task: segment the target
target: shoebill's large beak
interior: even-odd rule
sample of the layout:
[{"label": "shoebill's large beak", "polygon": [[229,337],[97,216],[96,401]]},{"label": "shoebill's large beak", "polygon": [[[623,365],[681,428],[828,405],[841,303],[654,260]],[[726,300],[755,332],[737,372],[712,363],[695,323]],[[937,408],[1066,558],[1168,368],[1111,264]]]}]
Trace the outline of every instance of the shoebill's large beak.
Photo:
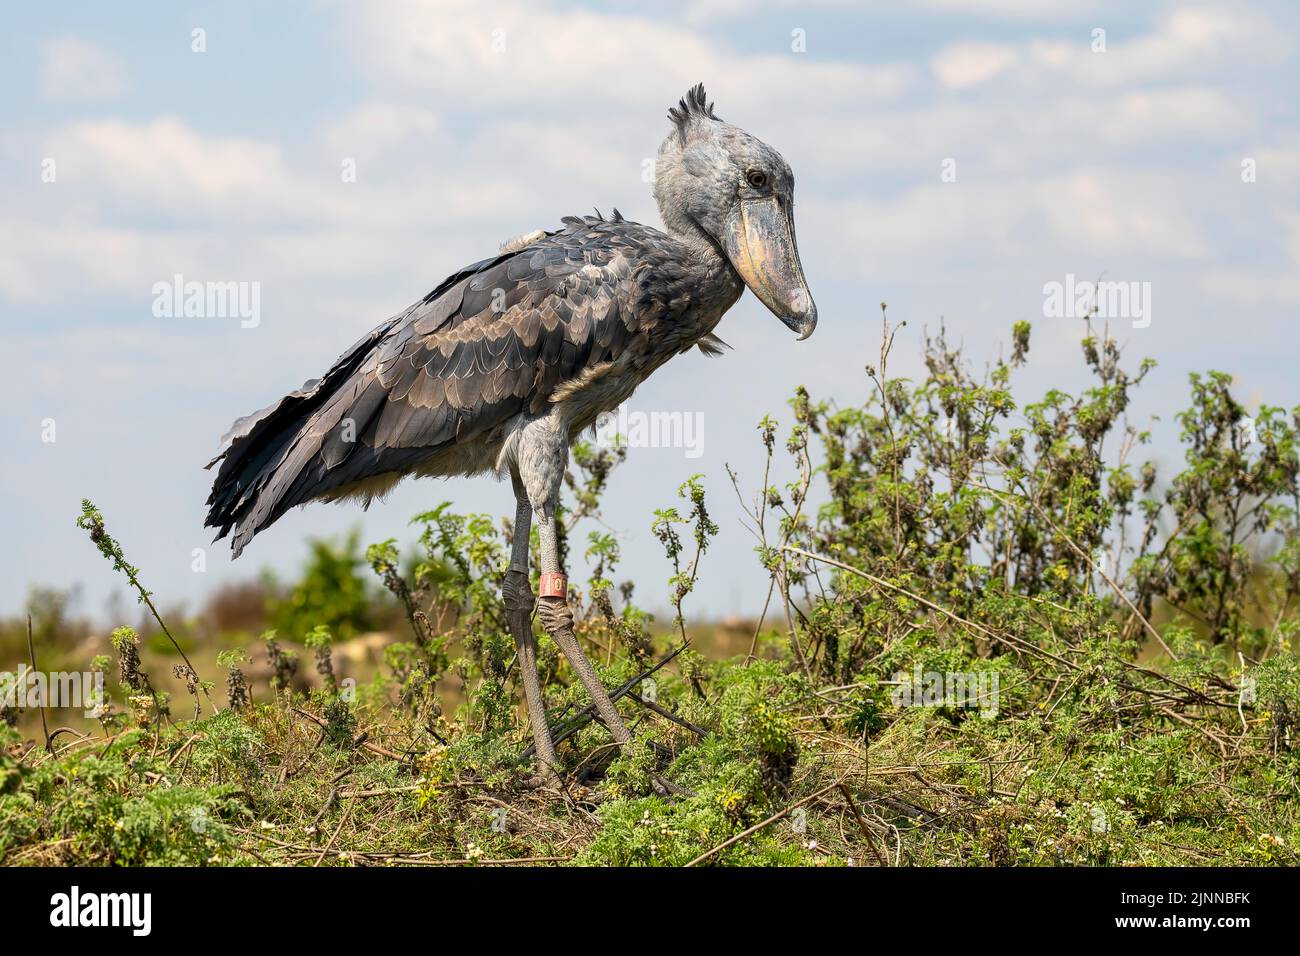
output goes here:
[{"label": "shoebill's large beak", "polygon": [[798,253],[790,211],[773,195],[759,198],[742,199],[731,216],[724,237],[725,250],[732,264],[746,284],[765,305],[803,340],[812,335],[817,319],[817,311],[806,283]]}]

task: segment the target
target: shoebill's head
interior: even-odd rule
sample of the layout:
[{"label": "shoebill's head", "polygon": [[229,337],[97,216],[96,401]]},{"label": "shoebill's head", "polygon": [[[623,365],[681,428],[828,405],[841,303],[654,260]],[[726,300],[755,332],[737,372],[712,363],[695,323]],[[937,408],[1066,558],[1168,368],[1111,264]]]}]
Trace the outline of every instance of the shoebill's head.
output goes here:
[{"label": "shoebill's head", "polygon": [[794,178],[790,167],[775,149],[739,128],[719,120],[700,85],[696,86],[668,113],[674,127],[659,149],[656,167],[655,197],[669,232],[689,235],[702,233],[718,245],[749,289],[786,325],[805,339],[814,331],[818,313],[806,283],[797,248],[793,215]]}]

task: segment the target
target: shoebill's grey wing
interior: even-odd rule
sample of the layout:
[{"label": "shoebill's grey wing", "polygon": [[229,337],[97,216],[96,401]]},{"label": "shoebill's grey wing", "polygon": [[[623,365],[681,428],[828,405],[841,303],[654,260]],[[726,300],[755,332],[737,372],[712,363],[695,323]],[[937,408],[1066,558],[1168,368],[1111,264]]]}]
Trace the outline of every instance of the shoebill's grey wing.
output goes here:
[{"label": "shoebill's grey wing", "polygon": [[218,529],[218,540],[233,530],[232,550],[237,557],[249,540],[291,507],[319,497],[367,491],[362,483],[383,476],[399,477],[450,445],[474,440],[525,410],[542,411],[556,387],[590,368],[614,360],[638,332],[644,311],[620,307],[619,287],[635,281],[620,218],[609,221],[591,218],[566,220],[567,228],[512,252],[476,263],[448,278],[420,302],[376,328],[344,354],[326,374],[264,410],[235,423],[220,454],[208,467],[221,463],[209,501],[208,525]]}]

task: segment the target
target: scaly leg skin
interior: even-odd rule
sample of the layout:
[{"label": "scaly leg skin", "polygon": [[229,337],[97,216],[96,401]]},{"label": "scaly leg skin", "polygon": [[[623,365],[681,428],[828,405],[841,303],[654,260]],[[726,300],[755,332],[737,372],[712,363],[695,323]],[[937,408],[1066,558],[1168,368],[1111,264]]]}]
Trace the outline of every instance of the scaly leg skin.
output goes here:
[{"label": "scaly leg skin", "polygon": [[539,526],[542,554],[542,585],[538,611],[545,630],[565,655],[574,671],[590,695],[599,716],[618,744],[623,745],[631,740],[631,734],[592,665],[580,647],[573,630],[573,616],[567,601],[567,582],[560,566],[554,511],[553,507],[540,517]]},{"label": "scaly leg skin", "polygon": [[517,663],[521,677],[543,785],[556,788],[560,783],[557,771],[559,765],[546,717],[545,705],[537,665],[537,648],[531,621],[534,602],[528,575],[529,542],[532,510],[517,478],[515,482],[517,505],[511,566],[506,574],[503,590],[504,603],[517,650]]}]

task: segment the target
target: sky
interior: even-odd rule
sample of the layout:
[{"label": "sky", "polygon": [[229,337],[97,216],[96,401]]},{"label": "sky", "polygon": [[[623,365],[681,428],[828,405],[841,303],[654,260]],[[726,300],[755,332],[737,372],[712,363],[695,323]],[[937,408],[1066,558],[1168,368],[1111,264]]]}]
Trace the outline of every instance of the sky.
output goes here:
[{"label": "sky", "polygon": [[[1287,3],[1032,3],[1021,0],[925,0],[908,4],[715,0],[675,4],[381,2],[28,4],[9,9],[0,43],[0,449],[0,615],[19,612],[31,586],[82,587],[85,612],[99,615],[121,584],[74,524],[82,497],[93,499],[161,602],[198,604],[218,587],[270,568],[288,576],[302,565],[309,536],[340,536],[359,525],[364,541],[413,540],[409,516],[449,499],[457,510],[511,514],[510,486],[487,478],[407,482],[365,514],[355,506],[313,505],[286,515],[233,563],[202,525],[211,474],[203,470],[231,422],[321,374],[347,345],[507,239],[596,208],[659,225],[645,170],[668,130],[667,107],[702,80],[720,115],[777,147],[795,170],[799,248],[820,315],[816,335],[801,343],[747,293],[716,330],[734,349],[718,360],[694,352],[674,359],[636,392],[628,414],[681,413],[699,428],[681,448],[636,447],[610,481],[605,512],[643,606],[665,607],[671,571],[649,524],[684,479],[701,472],[721,533],[703,562],[690,609],[712,617],[757,612],[767,588],[725,466],[750,494],[761,479],[763,452],[755,425],[768,412],[789,425],[788,399],[797,385],[843,404],[863,401],[880,336],[880,302],[901,322],[890,373],[917,375],[924,334],[941,326],[981,364],[998,356],[1018,319],[1034,324],[1029,366],[1018,378],[1021,398],[1084,386],[1079,319],[1052,307],[1049,289],[1103,276],[1133,293],[1111,323],[1133,364],[1146,355],[1160,363],[1138,392],[1135,414],[1157,416],[1152,452],[1166,476],[1177,463],[1177,422],[1190,370],[1231,372],[1247,406],[1300,404],[1294,325],[1300,300],[1300,148],[1297,7]],[[173,279],[238,285],[248,307],[189,317],[159,299]]]}]

